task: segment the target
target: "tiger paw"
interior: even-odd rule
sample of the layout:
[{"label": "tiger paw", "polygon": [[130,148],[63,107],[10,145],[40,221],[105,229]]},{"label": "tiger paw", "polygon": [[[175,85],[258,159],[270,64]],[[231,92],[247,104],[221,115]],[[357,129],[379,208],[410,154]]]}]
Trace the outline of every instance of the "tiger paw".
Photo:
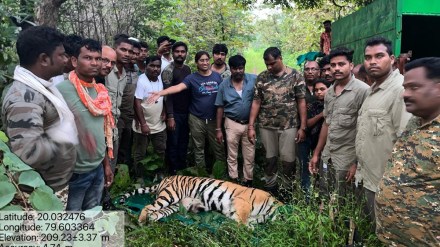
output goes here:
[{"label": "tiger paw", "polygon": [[139,216],[138,221],[140,224],[144,224],[148,218],[148,215],[147,210],[142,210],[142,211]]}]

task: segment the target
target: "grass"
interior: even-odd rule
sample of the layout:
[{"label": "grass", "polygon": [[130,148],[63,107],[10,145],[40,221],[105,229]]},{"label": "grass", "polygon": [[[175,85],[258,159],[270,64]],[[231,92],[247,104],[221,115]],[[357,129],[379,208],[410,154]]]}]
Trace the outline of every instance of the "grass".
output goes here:
[{"label": "grass", "polygon": [[[299,188],[296,181],[292,187],[287,190],[283,188],[282,193],[288,195],[287,207],[283,208],[284,212],[274,221],[258,225],[252,229],[225,218],[220,213],[198,214],[186,213],[181,210],[178,217],[173,216],[164,222],[152,222],[142,226],[137,225],[137,219],[131,216],[126,218],[126,223],[125,246],[133,247],[156,246],[164,247],[171,246],[217,246],[221,247],[232,246],[261,246],[265,247],[286,246],[347,246],[350,233],[350,219],[356,226],[357,234],[355,238],[357,243],[350,246],[382,246],[372,230],[372,226],[366,219],[357,200],[351,198],[346,205],[339,208],[326,202],[321,210],[321,200],[317,191],[311,190],[309,200]],[[256,165],[254,171],[255,175],[254,186],[260,188],[264,185],[260,179],[263,173],[261,165]],[[115,178],[115,185],[120,181],[124,185],[117,187],[119,192],[129,191],[133,183],[127,182],[127,178]],[[257,143],[256,164],[264,164],[264,152],[261,143]],[[193,174],[197,169],[189,169]],[[241,156],[238,163],[241,164]],[[334,214],[336,208],[338,213]]]},{"label": "grass", "polygon": [[217,212],[204,217],[190,213],[182,212],[178,215],[184,215],[184,220],[176,220],[175,217],[165,222],[151,222],[144,226],[139,226],[135,223],[137,218],[132,217],[130,225],[126,229],[126,246],[134,247],[139,246],[159,246],[163,247],[170,246],[268,246],[347,246],[350,230],[349,223],[351,219],[357,227],[358,235],[357,244],[352,246],[381,246],[370,225],[362,214],[360,208],[354,200],[350,200],[347,204],[337,210],[336,216],[332,216],[337,206],[327,204],[320,210],[320,200],[317,192],[313,192],[308,204],[303,192],[295,191],[291,193],[291,198],[288,202],[289,206],[282,209],[280,214],[275,221],[258,225],[251,229],[228,219],[223,219],[219,225]]}]

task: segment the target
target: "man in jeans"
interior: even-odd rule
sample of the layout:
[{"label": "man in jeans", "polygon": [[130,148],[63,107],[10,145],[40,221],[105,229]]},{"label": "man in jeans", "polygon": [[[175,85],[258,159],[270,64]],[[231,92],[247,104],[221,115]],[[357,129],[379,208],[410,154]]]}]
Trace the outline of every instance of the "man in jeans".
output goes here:
[{"label": "man in jeans", "polygon": [[[79,139],[86,140],[76,147],[77,155],[77,159],[73,175],[69,182],[69,194],[66,209],[70,211],[77,211],[90,209],[96,206],[100,205],[104,187],[104,181],[106,186],[110,186],[113,179],[113,175],[109,160],[109,158],[113,158],[113,150],[112,130],[115,126],[113,117],[111,113],[112,106],[108,92],[104,85],[96,83],[94,78],[98,75],[102,65],[101,59],[101,46],[98,41],[90,39],[84,39],[76,50],[72,57],[72,63],[75,68],[69,75],[69,80],[64,81],[57,85],[57,87],[65,99],[69,107],[76,117]],[[100,100],[95,101],[99,94]]]},{"label": "man in jeans", "polygon": [[[191,93],[187,90],[186,90],[176,94],[167,96],[165,100],[165,104],[167,116],[167,150],[166,154],[170,167],[170,173],[174,174],[179,170],[186,168],[186,162],[187,150],[189,141],[188,110],[191,98]],[[167,88],[181,83],[185,77],[192,73],[190,67],[184,64],[185,60],[186,60],[188,48],[186,44],[182,42],[176,42],[172,47],[172,51],[173,61],[166,67],[162,73],[162,80],[165,88]]]},{"label": "man in jeans", "polygon": [[240,55],[234,55],[229,60],[229,65],[231,72],[231,76],[225,79],[219,87],[215,104],[217,107],[217,118],[216,139],[219,144],[223,141],[223,136],[221,127],[224,114],[225,116],[225,123],[228,157],[227,159],[229,176],[231,180],[239,182],[238,175],[238,171],[237,154],[240,141],[242,145],[242,153],[244,161],[243,168],[243,172],[244,184],[248,186],[252,186],[255,151],[255,145],[247,139],[248,122],[253,96],[253,92],[256,76],[245,73],[245,66],[246,62],[245,58]]},{"label": "man in jeans", "polygon": [[260,131],[262,142],[266,151],[266,163],[264,171],[265,175],[265,184],[266,190],[277,193],[278,158],[279,155],[282,162],[282,176],[284,185],[290,186],[291,181],[294,177],[296,169],[295,163],[296,155],[296,143],[304,141],[305,135],[307,115],[306,116],[305,86],[302,77],[297,71],[284,65],[282,60],[281,51],[275,47],[270,47],[265,51],[263,56],[267,69],[258,75],[254,89],[254,94],[248,129],[248,137],[252,143],[255,143],[256,135],[254,125],[258,115]]},{"label": "man in jeans", "polygon": [[189,107],[189,125],[191,134],[194,144],[194,153],[196,166],[205,169],[205,139],[208,138],[209,144],[214,150],[216,160],[221,161],[225,161],[224,146],[215,141],[216,117],[216,112],[215,101],[219,86],[223,82],[219,73],[211,71],[209,62],[210,58],[209,53],[205,51],[198,51],[195,56],[195,60],[198,70],[184,78],[183,82],[158,92],[152,94],[148,100],[149,103],[154,103],[162,96],[178,93],[187,89],[191,91],[191,103]]}]

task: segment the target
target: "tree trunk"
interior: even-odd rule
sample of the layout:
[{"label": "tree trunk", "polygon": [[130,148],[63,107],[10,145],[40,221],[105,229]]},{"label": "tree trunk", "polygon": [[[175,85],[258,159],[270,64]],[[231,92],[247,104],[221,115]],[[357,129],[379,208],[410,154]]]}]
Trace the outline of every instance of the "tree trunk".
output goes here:
[{"label": "tree trunk", "polygon": [[52,27],[56,28],[58,21],[59,10],[62,4],[68,0],[41,0],[39,4],[36,7],[36,15],[35,13],[36,19],[36,23],[39,25],[43,25]]}]

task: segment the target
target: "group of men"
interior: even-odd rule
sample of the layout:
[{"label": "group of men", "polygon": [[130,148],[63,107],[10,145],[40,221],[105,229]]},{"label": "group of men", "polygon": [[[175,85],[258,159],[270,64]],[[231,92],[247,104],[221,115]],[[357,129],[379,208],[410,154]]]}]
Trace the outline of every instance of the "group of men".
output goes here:
[{"label": "group of men", "polygon": [[[104,188],[112,185],[116,163],[133,163],[134,175],[140,179],[145,175],[141,161],[145,158],[147,146],[151,142],[156,153],[168,161],[165,173],[173,174],[186,167],[189,138],[192,137],[195,165],[204,169],[207,146],[212,149],[216,160],[227,161],[230,180],[252,186],[257,128],[266,154],[264,169],[265,190],[277,193],[279,177],[285,183],[291,183],[295,179],[297,157],[300,161],[300,176],[303,190],[307,192],[310,186],[310,174],[319,173],[320,189],[325,194],[335,194],[340,198],[347,198],[354,189],[354,181],[362,181],[366,201],[365,208],[372,221],[377,221],[377,231],[380,239],[386,242],[437,243],[439,235],[440,216],[438,208],[439,166],[440,58],[426,58],[407,64],[405,76],[393,68],[394,58],[390,41],[382,38],[373,38],[366,43],[364,67],[374,82],[371,87],[353,76],[352,51],[345,48],[332,49],[321,61],[306,61],[303,74],[284,64],[280,50],[274,46],[266,49],[263,56],[267,69],[257,76],[245,73],[246,59],[240,55],[231,56],[226,64],[228,49],[224,44],[215,44],[211,54],[200,50],[194,55],[197,71],[193,72],[185,63],[188,52],[188,45],[163,36],[157,39],[157,55],[149,56],[148,45],[124,34],[115,36],[113,46],[103,46],[96,40],[70,36],[66,37],[56,30],[48,27],[32,27],[20,33],[17,43],[17,51],[20,61],[14,73],[14,82],[5,94],[2,107],[2,117],[10,142],[11,150],[40,173],[46,182],[65,203],[67,210],[86,210],[100,204]],[[238,171],[237,157],[240,143],[243,157],[243,172]]]}]

